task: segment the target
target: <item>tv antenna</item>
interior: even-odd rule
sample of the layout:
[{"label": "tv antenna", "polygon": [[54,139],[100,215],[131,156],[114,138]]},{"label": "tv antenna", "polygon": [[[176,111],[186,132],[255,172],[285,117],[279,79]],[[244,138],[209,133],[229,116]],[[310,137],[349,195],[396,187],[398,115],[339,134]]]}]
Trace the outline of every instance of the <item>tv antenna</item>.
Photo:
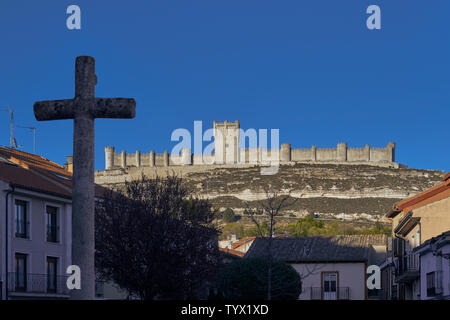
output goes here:
[{"label": "tv antenna", "polygon": [[36,154],[36,127],[30,126],[21,126],[19,125],[16,127],[21,128],[25,128],[29,129],[33,131],[33,154]]},{"label": "tv antenna", "polygon": [[8,109],[2,109],[0,110],[6,112],[9,114],[10,120],[10,147],[13,148],[17,148],[18,146],[16,140],[14,136],[14,120],[13,111],[9,106]]}]

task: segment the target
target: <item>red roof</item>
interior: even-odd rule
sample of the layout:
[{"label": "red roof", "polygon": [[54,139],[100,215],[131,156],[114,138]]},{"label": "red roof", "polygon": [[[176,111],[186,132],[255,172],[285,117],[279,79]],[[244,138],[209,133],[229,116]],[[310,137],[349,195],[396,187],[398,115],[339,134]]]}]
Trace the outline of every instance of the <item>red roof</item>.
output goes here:
[{"label": "red roof", "polygon": [[250,242],[254,241],[256,237],[245,237],[233,243],[233,249],[235,249]]},{"label": "red roof", "polygon": [[17,187],[21,187],[27,189],[42,192],[54,194],[68,198],[71,198],[71,190],[58,185],[56,182],[46,178],[30,170],[15,164],[4,162],[0,162],[0,180],[4,181]]},{"label": "red roof", "polygon": [[443,182],[416,195],[398,202],[391,211],[390,211],[385,215],[389,218],[393,218],[399,213],[403,211],[408,211],[404,213],[406,213],[415,208],[420,207],[427,204],[450,197],[450,172],[445,174],[443,178]]},{"label": "red roof", "polygon": [[[68,171],[64,167],[41,156],[29,153],[12,148],[0,146],[0,158],[6,159],[8,162],[0,162],[0,179],[8,183],[30,189],[53,193],[71,198],[72,194],[72,173]],[[95,185],[95,195],[100,198],[106,189],[99,185]]]},{"label": "red roof", "polygon": [[225,253],[233,256],[240,257],[240,258],[244,257],[245,253],[243,252],[238,251],[233,249],[223,248],[219,248],[219,250]]}]

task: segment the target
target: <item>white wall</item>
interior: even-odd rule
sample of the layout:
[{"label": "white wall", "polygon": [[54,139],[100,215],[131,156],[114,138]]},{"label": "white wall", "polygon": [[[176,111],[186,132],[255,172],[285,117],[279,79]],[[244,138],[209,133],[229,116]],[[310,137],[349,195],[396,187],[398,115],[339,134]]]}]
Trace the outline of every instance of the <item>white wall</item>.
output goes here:
[{"label": "white wall", "polygon": [[358,263],[332,263],[310,264],[291,264],[300,275],[305,275],[312,271],[312,274],[302,279],[302,293],[299,298],[302,300],[310,300],[310,287],[322,287],[321,280],[321,276],[322,272],[338,272],[338,287],[350,287],[350,300],[366,300],[366,264],[362,262]]},{"label": "white wall", "polygon": [[[427,297],[427,279],[426,274],[433,271],[442,270],[442,286],[443,292],[442,296],[447,296],[448,300],[450,297],[450,259],[445,259],[439,256],[434,256],[432,252],[428,252],[420,256],[420,290],[421,300],[428,300],[437,298],[435,297]],[[442,254],[450,254],[450,243],[442,247]]]},{"label": "white wall", "polygon": [[[47,273],[46,260],[48,256],[58,258],[57,276],[65,276],[66,267],[71,264],[71,200],[40,193],[24,190],[16,189],[13,195],[9,195],[8,212],[8,227],[9,231],[8,244],[8,273],[15,272],[15,253],[27,254],[27,273],[44,275]],[[29,238],[15,238],[15,229],[14,204],[16,199],[26,201],[29,225]],[[9,185],[0,183],[0,203],[1,243],[2,251],[0,259],[1,267],[1,272],[4,282],[3,287],[6,287],[7,280],[6,276],[4,243],[5,233],[5,194],[4,189],[8,189]],[[46,235],[46,220],[45,209],[47,205],[53,206],[58,208],[58,221],[59,231],[57,243],[47,242]]]}]

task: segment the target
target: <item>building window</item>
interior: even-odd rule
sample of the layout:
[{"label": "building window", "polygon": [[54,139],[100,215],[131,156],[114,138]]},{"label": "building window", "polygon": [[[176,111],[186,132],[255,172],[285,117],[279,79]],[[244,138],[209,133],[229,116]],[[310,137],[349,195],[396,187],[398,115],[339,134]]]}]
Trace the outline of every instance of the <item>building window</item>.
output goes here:
[{"label": "building window", "polygon": [[426,274],[427,284],[427,296],[430,297],[434,296],[435,294],[435,285],[434,287],[435,281],[435,273],[433,272],[431,272]]},{"label": "building window", "polygon": [[29,219],[27,209],[27,202],[20,200],[16,200],[15,203],[15,236],[21,238],[28,238],[29,232],[28,233],[29,225]]},{"label": "building window", "polygon": [[430,272],[426,274],[427,288],[427,296],[429,297],[433,297],[442,294],[442,271],[433,271],[435,272]]},{"label": "building window", "polygon": [[27,255],[18,253],[16,253],[15,258],[16,263],[15,276],[15,287],[16,291],[26,291],[27,287]]},{"label": "building window", "polygon": [[55,207],[50,206],[46,206],[46,216],[47,236],[47,242],[58,242],[58,217],[57,213],[58,209]]},{"label": "building window", "polygon": [[57,263],[58,259],[53,257],[47,257],[47,292],[56,292],[57,288]]}]

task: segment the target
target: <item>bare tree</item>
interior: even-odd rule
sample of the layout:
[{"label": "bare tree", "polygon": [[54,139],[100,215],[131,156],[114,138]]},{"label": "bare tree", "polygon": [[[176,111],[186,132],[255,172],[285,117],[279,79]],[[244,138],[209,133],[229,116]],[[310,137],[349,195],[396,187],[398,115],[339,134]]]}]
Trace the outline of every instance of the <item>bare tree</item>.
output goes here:
[{"label": "bare tree", "polygon": [[103,280],[111,280],[132,294],[138,295],[143,299],[175,299],[198,298],[198,294],[207,279],[215,280],[219,258],[219,252],[217,246],[217,230],[213,224],[214,214],[211,205],[208,201],[191,197],[183,185],[181,179],[175,176],[151,179],[142,176],[140,179],[126,183],[123,192],[108,192],[96,210],[96,267]]},{"label": "bare tree", "polygon": [[[274,229],[278,218],[283,212],[285,210],[295,204],[297,200],[292,198],[290,189],[287,193],[282,194],[270,185],[268,185],[263,188],[265,195],[265,199],[260,201],[255,202],[253,206],[247,202],[247,214],[256,226],[260,237],[267,238],[268,242],[267,247],[267,256],[266,256],[268,265],[267,280],[267,299],[272,301],[272,293],[276,287],[281,287],[281,284],[274,283],[272,276],[274,261],[274,254],[272,248],[272,241],[274,233]],[[268,220],[269,233],[268,235],[264,234],[260,220]]]},{"label": "bare tree", "polygon": [[[273,243],[274,232],[278,217],[295,204],[298,201],[291,196],[292,190],[282,193],[279,191],[274,189],[271,185],[267,185],[263,190],[265,194],[265,199],[261,201],[255,202],[253,204],[247,203],[247,214],[256,226],[260,237],[267,239],[267,248],[266,252],[268,267],[267,281],[268,285],[267,290],[267,299],[270,300],[273,298],[273,292],[277,292],[276,288],[282,288],[284,284],[278,283],[272,278],[274,255],[272,243]],[[318,264],[314,264],[311,266],[305,263],[303,272],[299,272],[302,281],[317,272],[324,267]],[[311,253],[311,245],[306,245],[300,250],[304,251],[298,254],[306,258],[307,260]],[[268,236],[264,231],[261,223],[265,220],[268,221]]]}]

